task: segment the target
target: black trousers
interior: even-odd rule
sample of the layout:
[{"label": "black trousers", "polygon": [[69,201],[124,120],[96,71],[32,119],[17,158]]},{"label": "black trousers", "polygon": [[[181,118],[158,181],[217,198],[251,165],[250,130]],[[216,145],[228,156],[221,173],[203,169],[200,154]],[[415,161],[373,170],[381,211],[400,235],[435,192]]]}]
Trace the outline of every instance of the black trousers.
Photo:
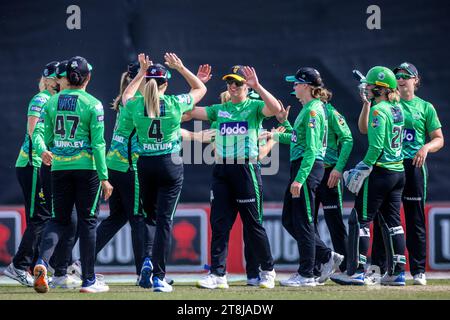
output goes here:
[{"label": "black trousers", "polygon": [[[60,240],[64,242],[68,241],[64,234],[71,231],[71,219],[73,207],[75,205],[78,218],[78,229],[80,245],[80,257],[82,268],[82,276],[83,280],[93,280],[95,276],[94,268],[97,219],[98,214],[101,189],[100,182],[96,171],[92,170],[63,170],[59,171],[52,171],[53,216],[48,225],[44,233],[40,248],[41,252],[41,257],[47,264]],[[64,255],[64,260],[67,261],[70,259],[68,250]]]},{"label": "black trousers", "polygon": [[310,173],[300,192],[300,197],[294,199],[290,191],[290,187],[296,176],[301,165],[302,158],[299,159],[291,162],[290,173],[290,180],[285,192],[282,216],[282,222],[284,227],[297,242],[299,254],[299,265],[298,272],[302,277],[311,278],[314,276],[313,271],[316,260],[320,263],[325,263],[330,259],[331,251],[322,241],[315,230],[314,220],[315,204],[315,198],[318,186],[322,180],[324,173],[323,161],[315,161]]},{"label": "black trousers", "polygon": [[211,209],[210,222],[212,231],[211,248],[211,272],[219,276],[226,275],[226,262],[228,251],[229,235],[238,213],[239,212],[243,225],[246,240],[245,247],[253,251],[253,258],[251,262],[256,269],[260,265],[262,271],[269,271],[273,270],[273,260],[267,235],[262,223],[263,212],[262,211],[262,184],[259,164],[246,163],[244,164],[215,164],[213,172],[213,178],[211,194]]},{"label": "black trousers", "polygon": [[[334,188],[329,188],[327,184],[331,171],[335,168],[329,167],[325,168],[325,172],[321,182],[317,189],[315,200],[315,224],[317,229],[318,210],[319,211],[320,204],[322,204],[324,214],[324,218],[329,231],[334,250],[345,257],[347,256],[347,231],[343,219],[342,192],[342,181]],[[344,272],[346,268],[346,257],[344,260],[340,266],[340,271]]]},{"label": "black trousers", "polygon": [[139,276],[141,267],[143,261],[145,228],[144,217],[142,213],[142,207],[139,194],[139,184],[137,171],[120,172],[115,170],[109,169],[108,171],[109,181],[114,188],[111,196],[109,200],[110,214],[107,218],[102,221],[97,228],[96,247],[96,256],[123,226],[128,222],[130,223],[133,250],[135,261],[136,272]]},{"label": "black trousers", "polygon": [[13,263],[15,267],[21,270],[26,270],[34,265],[39,255],[39,246],[42,234],[48,221],[51,217],[51,194],[47,189],[43,189],[42,179],[40,173],[40,168],[29,165],[25,167],[16,167],[16,176],[21,187],[24,198],[26,222],[26,227],[17,251],[13,259]]},{"label": "black trousers", "polygon": [[[377,214],[382,215],[389,228],[401,227],[400,217],[401,197],[405,183],[405,173],[388,170],[380,167],[375,166],[369,177],[365,181],[355,200],[355,204],[361,229],[369,230],[370,223],[376,218]],[[393,255],[405,255],[405,240],[404,233],[402,232],[392,236]],[[359,248],[359,254],[366,257],[369,249],[370,241],[370,234],[366,232],[367,236],[360,236],[365,233],[360,231]],[[404,271],[404,264],[396,264],[395,272]],[[358,267],[358,272],[364,272],[364,264],[360,263]],[[383,244],[380,236],[381,242]]]},{"label": "black trousers", "polygon": [[183,180],[183,166],[181,156],[173,154],[169,154],[158,156],[143,156],[139,157],[137,164],[141,197],[143,205],[143,209],[146,215],[146,223],[150,224],[156,224],[156,228],[152,251],[152,261],[154,269],[153,274],[161,279],[165,278],[166,268],[166,262],[170,247],[170,238],[173,221],[182,188]]},{"label": "black trousers", "polygon": [[[420,273],[424,273],[426,268],[426,235],[425,208],[427,179],[427,170],[425,165],[419,168],[412,165],[412,159],[405,159],[403,163],[405,168],[405,185],[402,196],[403,207],[404,209],[406,229],[406,246],[408,250],[409,257],[410,271],[413,276]],[[374,223],[374,236],[372,250],[372,264],[380,266],[381,271],[385,270],[386,260],[386,256],[378,224]]]}]

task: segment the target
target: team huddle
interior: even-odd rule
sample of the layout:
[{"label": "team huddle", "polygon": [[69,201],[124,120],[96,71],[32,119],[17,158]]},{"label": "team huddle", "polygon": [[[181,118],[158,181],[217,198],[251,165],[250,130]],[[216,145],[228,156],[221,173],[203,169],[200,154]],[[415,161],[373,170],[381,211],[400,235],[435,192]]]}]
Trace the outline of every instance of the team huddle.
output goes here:
[{"label": "team huddle", "polygon": [[[405,285],[406,247],[414,284],[426,285],[425,268],[426,259],[425,208],[427,177],[425,162],[428,152],[437,152],[444,144],[441,125],[433,105],[415,96],[420,77],[415,65],[405,62],[392,70],[377,65],[360,78],[360,94],[363,105],[358,123],[359,131],[368,137],[368,149],[363,159],[352,170],[344,171],[353,147],[352,133],[343,115],[331,104],[332,96],[315,68],[303,67],[284,80],[293,84],[294,94],[302,106],[293,125],[287,120],[291,106],[286,107],[260,84],[254,67],[235,65],[223,78],[228,89],[220,95],[220,103],[204,107],[198,105],[207,92],[206,84],[211,78],[211,66],[201,64],[196,75],[187,69],[175,53],[165,53],[165,64],[155,64],[143,54],[122,74],[119,94],[112,104],[117,116],[110,148],[107,153],[104,135],[104,112],[102,103],[86,91],[94,68],[83,57],[75,56],[68,60],[46,64],[39,85],[40,92],[32,98],[28,108],[27,132],[16,163],[16,173],[24,195],[27,226],[16,254],[3,274],[41,293],[49,292],[49,288],[81,288],[79,292],[96,293],[110,290],[102,276],[94,272],[96,256],[126,223],[130,224],[137,280],[136,285],[158,292],[171,292],[173,281],[165,276],[172,224],[183,185],[183,162],[180,154],[183,139],[212,144],[215,161],[211,187],[211,233],[209,273],[196,283],[199,288],[229,288],[226,275],[229,237],[238,212],[242,220],[247,285],[270,289],[275,287],[276,273],[269,241],[263,223],[263,186],[261,176],[261,161],[277,143],[290,145],[290,162],[290,174],[283,200],[282,225],[298,244],[299,262],[297,273],[279,282],[281,286],[295,287],[323,285],[329,279],[341,285]],[[172,75],[169,69],[177,71],[191,88],[189,92],[176,95],[165,94]],[[317,227],[318,210],[321,203],[334,249],[329,248],[320,238]],[[355,197],[354,206],[346,229],[343,219],[342,193],[344,184]],[[194,119],[208,121],[211,129],[198,132],[190,132],[180,127],[181,123]],[[110,215],[98,224],[99,202],[102,192],[105,200],[109,200]],[[275,116],[280,125],[270,131],[263,130],[262,121]],[[72,249],[79,239],[80,260],[72,259]],[[400,222],[400,208],[403,201],[407,237]],[[367,265],[371,236],[373,242],[369,271]],[[373,221],[373,235],[368,229]]]}]

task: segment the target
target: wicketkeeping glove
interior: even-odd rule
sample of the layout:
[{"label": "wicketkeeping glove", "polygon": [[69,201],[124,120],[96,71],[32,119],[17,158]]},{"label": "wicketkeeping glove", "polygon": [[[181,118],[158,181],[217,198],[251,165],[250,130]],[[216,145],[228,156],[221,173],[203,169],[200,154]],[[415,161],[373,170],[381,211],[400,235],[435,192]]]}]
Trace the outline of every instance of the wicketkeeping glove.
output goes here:
[{"label": "wicketkeeping glove", "polygon": [[343,173],[344,182],[345,186],[349,189],[349,191],[357,195],[363,184],[365,179],[369,176],[372,170],[372,166],[367,165],[361,161],[356,166],[356,167],[350,170]]}]

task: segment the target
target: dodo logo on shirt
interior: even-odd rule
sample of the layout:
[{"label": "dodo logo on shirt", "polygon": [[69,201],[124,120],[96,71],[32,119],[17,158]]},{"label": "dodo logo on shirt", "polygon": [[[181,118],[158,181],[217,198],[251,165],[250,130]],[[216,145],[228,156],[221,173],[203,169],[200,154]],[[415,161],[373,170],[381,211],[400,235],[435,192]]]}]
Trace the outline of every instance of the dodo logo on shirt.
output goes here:
[{"label": "dodo logo on shirt", "polygon": [[229,122],[221,123],[219,127],[220,133],[220,135],[224,136],[227,135],[246,135],[248,132],[248,124],[245,120],[241,122]]}]

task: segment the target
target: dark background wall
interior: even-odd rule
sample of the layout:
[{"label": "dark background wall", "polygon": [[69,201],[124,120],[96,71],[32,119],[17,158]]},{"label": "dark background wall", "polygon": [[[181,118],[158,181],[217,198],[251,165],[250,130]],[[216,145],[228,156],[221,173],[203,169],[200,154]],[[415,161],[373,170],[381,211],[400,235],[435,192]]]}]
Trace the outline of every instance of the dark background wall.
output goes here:
[{"label": "dark background wall", "polygon": [[[287,105],[293,105],[289,120],[295,120],[300,104],[288,95],[292,88],[283,80],[285,75],[294,73],[300,66],[314,66],[320,71],[327,85],[334,93],[333,103],[346,117],[354,134],[355,144],[348,166],[352,166],[362,159],[367,146],[366,138],[357,132],[357,120],[361,105],[351,71],[356,68],[364,73],[375,64],[393,67],[406,60],[417,65],[422,78],[422,86],[417,95],[434,103],[443,126],[446,140],[450,141],[445,128],[450,119],[448,99],[450,76],[449,49],[450,13],[447,1],[299,1],[226,1],[196,0],[174,1],[169,0],[141,1],[75,1],[48,0],[44,1],[0,1],[0,97],[1,101],[0,150],[0,204],[18,204],[23,201],[15,176],[14,164],[26,130],[26,108],[31,97],[37,93],[37,82],[44,65],[49,61],[66,59],[77,54],[86,57],[94,67],[88,91],[103,102],[106,112],[106,139],[109,145],[115,114],[106,107],[117,94],[120,74],[139,51],[148,53],[155,62],[162,62],[164,51],[175,52],[182,58],[186,66],[195,72],[199,64],[208,63],[213,66],[213,79],[207,84],[208,92],[201,105],[217,103],[219,93],[226,88],[220,78],[234,63],[255,66],[262,84]],[[450,200],[449,174],[450,150],[446,147],[438,153],[429,155],[428,164],[430,173],[429,200]],[[184,202],[208,202],[212,166],[203,165],[185,165],[185,187],[181,197]],[[288,147],[281,149],[281,168],[278,175],[264,177],[264,196],[267,201],[281,201],[288,178]],[[76,3],[81,9],[81,30],[70,30],[66,27],[67,7]],[[367,7],[376,3],[381,9],[381,30],[370,30],[366,27]],[[170,84],[169,93],[187,92],[188,87],[181,77],[175,74]],[[269,120],[264,127],[271,128],[275,123]],[[194,124],[187,123],[182,126],[190,130]],[[345,198],[351,200],[351,195],[346,193]]]}]

